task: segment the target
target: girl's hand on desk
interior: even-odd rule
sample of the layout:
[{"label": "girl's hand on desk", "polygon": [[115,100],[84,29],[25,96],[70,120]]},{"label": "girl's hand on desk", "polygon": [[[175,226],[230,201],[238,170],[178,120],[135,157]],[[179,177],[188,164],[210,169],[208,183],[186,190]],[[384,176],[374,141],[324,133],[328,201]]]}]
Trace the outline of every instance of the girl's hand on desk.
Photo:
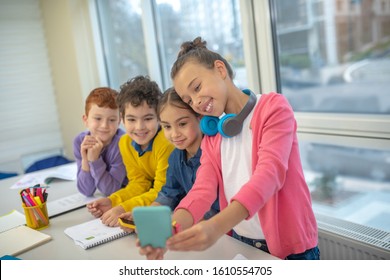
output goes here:
[{"label": "girl's hand on desk", "polygon": [[214,224],[211,218],[210,220],[200,222],[187,229],[180,232],[171,237],[167,241],[167,248],[171,250],[178,251],[202,251],[208,248],[214,244],[223,234],[218,234],[219,230],[214,229]]},{"label": "girl's hand on desk", "polygon": [[167,250],[163,248],[154,248],[150,246],[142,247],[140,247],[140,242],[138,238],[136,241],[136,246],[140,248],[139,251],[140,254],[146,256],[147,259],[150,260],[162,260],[164,257],[164,255]]}]

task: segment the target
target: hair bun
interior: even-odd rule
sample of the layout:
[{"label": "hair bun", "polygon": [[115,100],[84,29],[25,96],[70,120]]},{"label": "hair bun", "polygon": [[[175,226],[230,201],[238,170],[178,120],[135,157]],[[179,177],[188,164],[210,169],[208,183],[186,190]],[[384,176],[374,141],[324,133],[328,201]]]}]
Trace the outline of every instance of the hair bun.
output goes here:
[{"label": "hair bun", "polygon": [[180,50],[178,54],[178,57],[182,56],[188,53],[193,50],[198,49],[206,49],[206,45],[207,43],[206,41],[202,41],[202,39],[201,37],[197,37],[192,41],[187,41],[183,43],[182,44]]}]

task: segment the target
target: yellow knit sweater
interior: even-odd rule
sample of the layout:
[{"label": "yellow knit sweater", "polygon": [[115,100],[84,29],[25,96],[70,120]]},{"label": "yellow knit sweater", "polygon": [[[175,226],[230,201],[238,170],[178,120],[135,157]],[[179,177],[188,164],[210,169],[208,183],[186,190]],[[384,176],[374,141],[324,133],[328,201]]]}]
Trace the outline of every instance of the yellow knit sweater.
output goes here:
[{"label": "yellow knit sweater", "polygon": [[131,144],[132,140],[129,135],[126,134],[122,136],[119,142],[119,148],[127,173],[129,183],[126,187],[119,190],[109,196],[113,206],[121,205],[127,213],[137,206],[146,206],[151,204],[157,197],[158,193],[166,181],[166,173],[168,166],[168,158],[175,147],[166,139],[162,130],[160,130],[154,139],[151,151],[147,151],[141,157]]}]

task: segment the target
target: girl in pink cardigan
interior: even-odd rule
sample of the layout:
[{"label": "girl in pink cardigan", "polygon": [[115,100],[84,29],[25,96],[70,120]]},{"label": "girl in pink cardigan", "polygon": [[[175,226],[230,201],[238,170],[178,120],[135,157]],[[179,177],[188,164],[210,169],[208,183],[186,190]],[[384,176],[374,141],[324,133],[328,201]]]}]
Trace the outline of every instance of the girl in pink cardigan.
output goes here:
[{"label": "girl in pink cardigan", "polygon": [[[318,238],[317,226],[311,203],[311,196],[303,174],[296,132],[297,126],[292,109],[284,97],[276,93],[256,95],[248,90],[242,91],[233,84],[233,72],[227,61],[218,54],[207,49],[206,44],[199,36],[193,41],[183,43],[177,59],[172,68],[171,75],[176,90],[184,102],[188,103],[198,114],[222,118],[202,118],[203,131],[211,136],[205,136],[202,142],[202,156],[195,183],[191,190],[178,206],[172,217],[180,227],[180,232],[166,241],[167,249],[180,251],[205,250],[216,242],[223,234],[230,233],[234,237],[282,259],[319,259]],[[150,259],[162,259],[166,248],[140,247],[140,253]],[[208,220],[202,220],[203,215],[210,207],[219,194],[221,212]]]}]

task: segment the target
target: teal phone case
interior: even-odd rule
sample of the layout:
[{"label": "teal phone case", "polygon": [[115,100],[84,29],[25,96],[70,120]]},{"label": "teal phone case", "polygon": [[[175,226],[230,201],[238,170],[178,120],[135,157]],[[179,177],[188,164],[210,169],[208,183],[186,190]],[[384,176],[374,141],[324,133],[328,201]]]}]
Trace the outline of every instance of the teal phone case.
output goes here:
[{"label": "teal phone case", "polygon": [[165,248],[165,244],[167,239],[172,235],[172,230],[171,209],[167,206],[145,206],[141,207],[135,207],[132,212],[135,225],[136,225],[136,231],[142,247],[149,245],[156,248]]}]

